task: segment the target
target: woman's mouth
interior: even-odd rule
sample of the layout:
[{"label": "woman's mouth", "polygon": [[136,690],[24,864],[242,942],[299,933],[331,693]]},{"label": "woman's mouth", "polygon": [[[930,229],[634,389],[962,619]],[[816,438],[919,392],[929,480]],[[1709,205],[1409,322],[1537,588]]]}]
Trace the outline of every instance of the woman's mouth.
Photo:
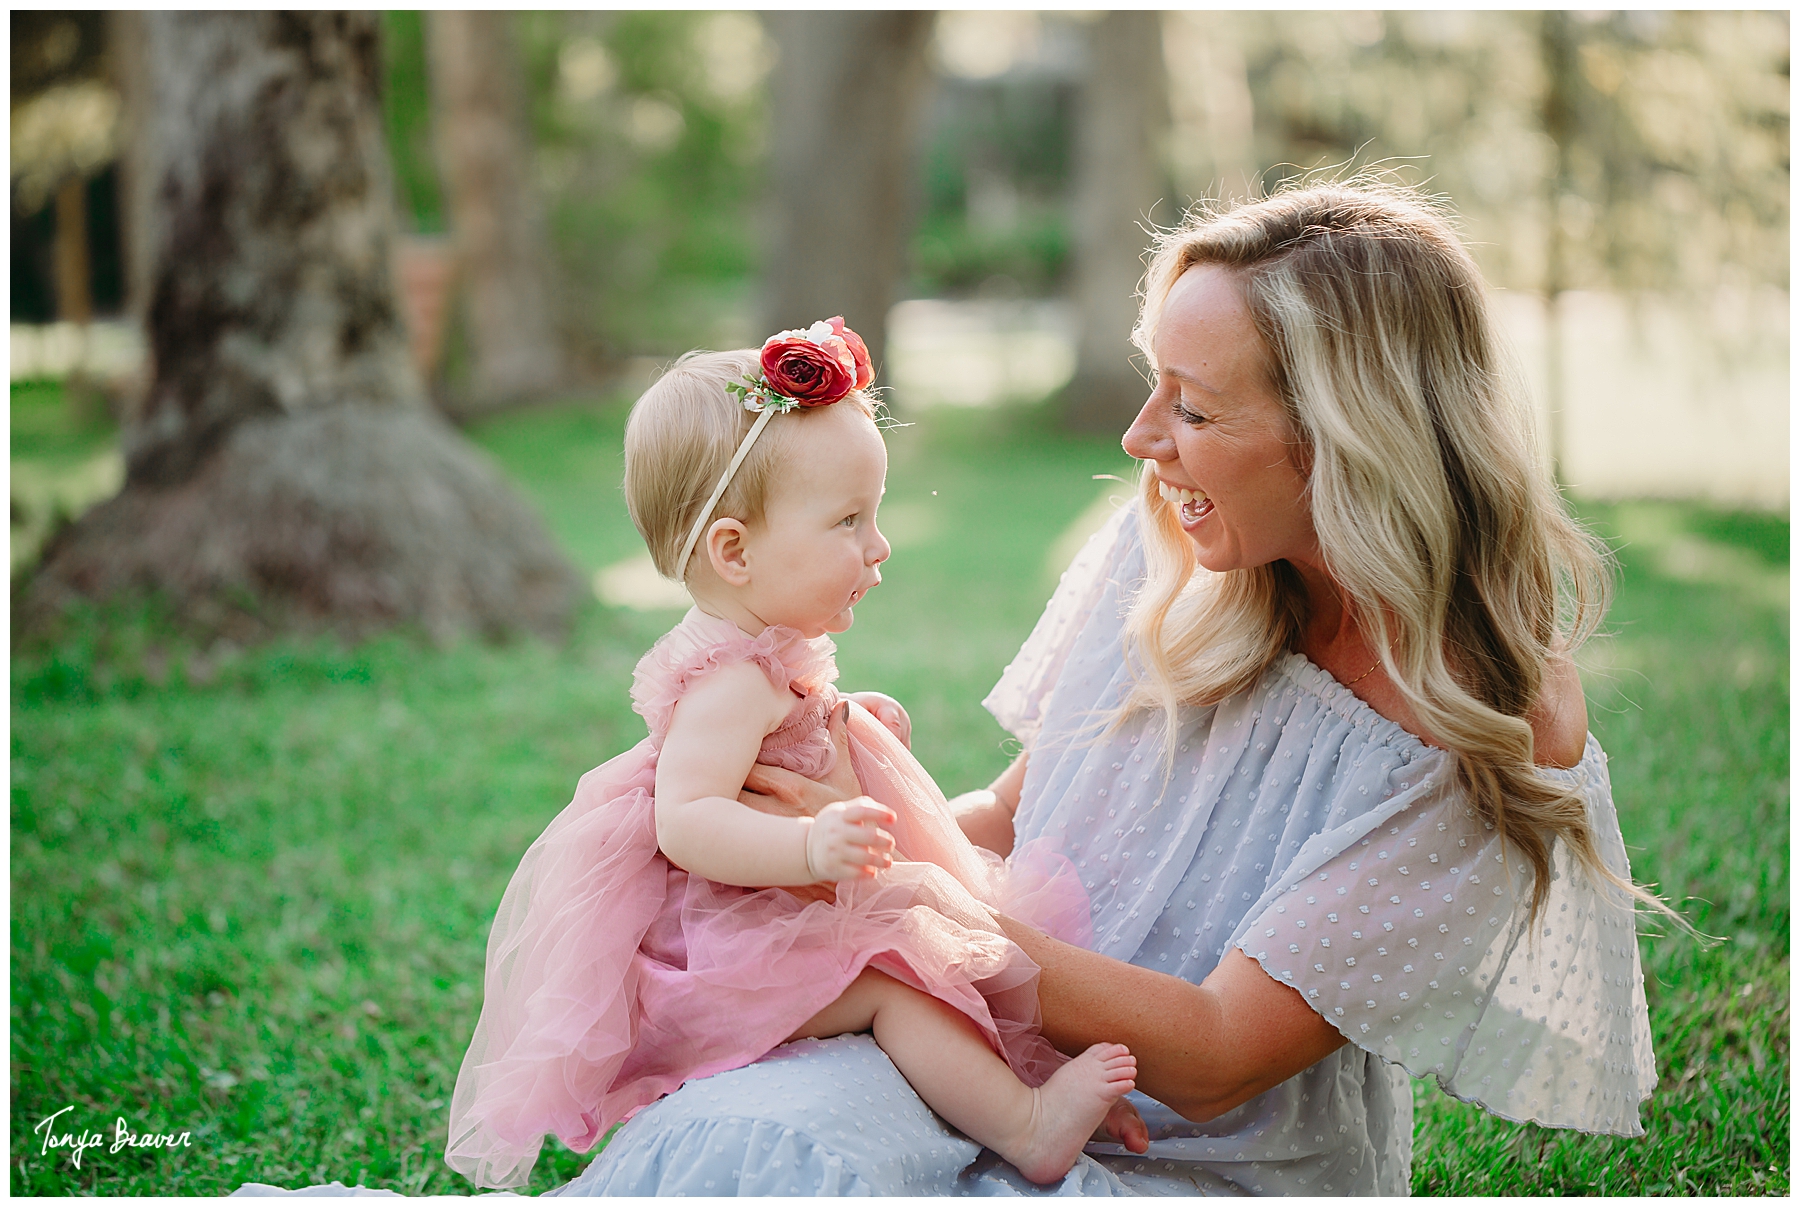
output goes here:
[{"label": "woman's mouth", "polygon": [[1213,507],[1211,500],[1201,492],[1175,487],[1159,480],[1158,485],[1159,494],[1165,501],[1178,508],[1182,523],[1188,527],[1198,523]]}]

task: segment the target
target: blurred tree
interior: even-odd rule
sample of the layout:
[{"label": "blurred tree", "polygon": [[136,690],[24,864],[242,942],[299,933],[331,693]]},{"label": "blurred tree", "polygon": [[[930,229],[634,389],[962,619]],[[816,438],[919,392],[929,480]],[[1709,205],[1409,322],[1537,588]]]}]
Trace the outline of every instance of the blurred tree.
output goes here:
[{"label": "blurred tree", "polygon": [[117,10],[106,13],[110,72],[121,98],[122,129],[118,195],[123,262],[124,310],[139,325],[146,321],[150,294],[157,209],[153,190],[159,177],[153,124],[148,120],[149,84],[143,13],[133,10]]},{"label": "blurred tree", "polygon": [[555,326],[541,209],[536,195],[517,49],[513,43],[510,12],[441,10],[430,13],[426,23],[435,142],[447,198],[467,312],[466,332],[473,351],[472,387],[477,409],[545,395],[565,379],[565,366]]},{"label": "blurred tree", "polygon": [[810,11],[769,13],[767,19],[781,56],[772,87],[773,139],[768,165],[771,238],[765,259],[761,330],[769,333],[840,313],[867,341],[879,374],[885,345],[887,312],[896,299],[911,212],[915,127],[927,77],[925,53],[935,14],[917,11]]},{"label": "blurred tree", "polygon": [[1152,210],[1169,195],[1161,159],[1167,124],[1167,78],[1164,72],[1160,12],[1112,11],[1092,26],[1090,61],[1079,112],[1075,162],[1075,297],[1079,334],[1076,374],[1058,401],[1065,424],[1078,430],[1120,432],[1143,403],[1146,382],[1133,362],[1130,339]]},{"label": "blurred tree", "polygon": [[911,244],[912,291],[925,294],[977,294],[988,297],[1047,296],[1066,287],[1070,245],[1068,198],[1074,125],[1085,57],[1086,23],[1063,14],[964,11],[939,14],[933,44],[938,73],[929,108],[922,169],[923,207]]},{"label": "blurred tree", "polygon": [[[1553,222],[1562,262],[1556,273],[1566,289],[1711,290],[1721,285],[1787,284],[1789,21],[1785,12],[1493,12],[1427,11],[1245,12],[1171,15],[1169,20],[1240,47],[1253,115],[1253,159],[1267,188],[1293,175],[1328,165],[1402,160],[1452,201],[1483,270],[1499,284],[1538,292],[1548,287]],[[1180,139],[1203,137],[1208,100],[1194,72],[1175,76]],[[1206,192],[1210,181],[1187,174],[1181,182],[1191,195]]]},{"label": "blurred tree", "polygon": [[1550,9],[1540,15],[1540,50],[1545,78],[1542,118],[1543,128],[1554,145],[1553,167],[1546,177],[1546,233],[1543,289],[1547,314],[1545,359],[1550,456],[1558,481],[1566,458],[1566,439],[1563,388],[1565,376],[1561,298],[1568,284],[1568,227],[1560,218],[1566,202],[1580,203],[1573,190],[1571,166],[1577,131],[1575,107],[1576,65],[1570,13]]},{"label": "blurred tree", "polygon": [[759,19],[751,13],[640,10],[520,12],[513,23],[523,56],[533,151],[530,170],[546,202],[566,347],[585,376],[614,375],[633,357],[668,357],[695,346],[736,346],[754,337],[751,292],[757,256],[755,210],[766,141],[766,73],[774,55]]},{"label": "blurred tree", "polygon": [[1788,283],[1789,83],[1788,16],[1783,12],[1631,12],[1559,14],[1548,21],[1543,41],[1548,98],[1546,130],[1558,144],[1556,235],[1564,260],[1557,283],[1569,288],[1712,289],[1722,284]]},{"label": "blurred tree", "polygon": [[539,522],[490,465],[427,408],[398,323],[387,263],[393,215],[377,99],[380,57],[377,19],[371,14],[151,13],[143,19],[151,120],[163,168],[149,331],[155,373],[142,411],[124,433],[128,477],[123,490],[54,540],[15,613],[26,631],[45,626],[75,601],[141,591],[159,592],[188,623],[245,639],[288,624],[325,624],[353,633],[397,622],[416,622],[435,636],[526,627],[553,634],[565,626],[577,584]]},{"label": "blurred tree", "polygon": [[14,245],[13,282],[14,318],[20,321],[56,319],[85,324],[100,310],[114,310],[118,304],[119,249],[112,192],[118,180],[112,167],[121,146],[120,95],[107,75],[107,15],[99,12],[17,11],[10,13],[11,163]]}]

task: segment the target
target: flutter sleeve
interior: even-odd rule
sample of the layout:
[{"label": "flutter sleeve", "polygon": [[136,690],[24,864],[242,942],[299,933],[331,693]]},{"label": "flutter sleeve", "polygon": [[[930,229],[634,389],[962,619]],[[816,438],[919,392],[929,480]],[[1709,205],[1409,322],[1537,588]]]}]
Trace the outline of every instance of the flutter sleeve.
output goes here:
[{"label": "flutter sleeve", "polygon": [[635,669],[631,695],[634,710],[644,717],[653,741],[659,745],[671,722],[676,704],[697,680],[723,667],[749,661],[759,667],[779,692],[791,686],[814,687],[833,682],[837,676],[832,643],[826,638],[807,640],[793,630],[771,625],[755,638],[740,632],[735,625],[692,609],[685,618],[644,655]]},{"label": "flutter sleeve", "polygon": [[[1506,1119],[1607,1134],[1642,1135],[1637,1108],[1657,1084],[1630,896],[1590,875],[1556,843],[1549,895],[1540,915],[1529,920],[1531,873],[1453,787],[1448,757],[1440,757],[1431,775],[1419,763],[1395,772],[1388,799],[1364,816],[1312,838],[1287,872],[1250,911],[1233,942],[1275,978],[1293,987],[1350,1041]],[[1601,857],[1621,878],[1630,876],[1602,750],[1590,736],[1585,758],[1567,774],[1584,798]]]},{"label": "flutter sleeve", "polygon": [[1002,726],[1030,747],[1041,729],[1043,710],[1078,636],[1135,550],[1137,538],[1136,504],[1127,503],[1118,508],[1082,548],[1063,575],[1056,590],[1034,629],[982,704]]}]

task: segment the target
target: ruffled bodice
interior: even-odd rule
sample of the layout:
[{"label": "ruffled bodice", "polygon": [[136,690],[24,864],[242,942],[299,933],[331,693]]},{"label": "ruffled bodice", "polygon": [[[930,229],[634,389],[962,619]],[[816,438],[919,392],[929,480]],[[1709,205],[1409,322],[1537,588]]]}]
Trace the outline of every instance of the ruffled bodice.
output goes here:
[{"label": "ruffled bodice", "polygon": [[966,841],[935,784],[901,743],[865,710],[851,704],[847,729],[850,763],[863,792],[895,810],[896,863],[872,879],[795,889],[728,886],[690,875],[663,857],[655,842],[655,769],[680,700],[695,682],[723,667],[750,662],[795,699],[787,716],[763,741],[758,761],[818,778],[837,758],[826,720],[838,701],[832,643],[773,627],[754,637],[695,608],[639,662],[632,699],[650,729],[644,742],[583,776],[574,799],[526,853],[501,902],[489,940],[483,1009],[452,1098],[447,1162],[482,1187],[523,1184],[547,1132],[584,1152],[611,1126],[688,1081],[751,1063],[786,1039],[873,967],[964,1012],[1021,1079],[1038,1085],[1063,1059],[1037,1031],[1036,966],[998,930],[996,910],[1078,943],[1090,936],[1087,900],[1070,864],[1040,843],[1006,863]]},{"label": "ruffled bodice", "polygon": [[816,779],[830,772],[836,756],[826,728],[827,717],[838,701],[834,647],[828,638],[807,639],[794,630],[771,625],[755,638],[743,633],[735,624],[694,609],[641,660],[635,672],[632,693],[634,709],[647,720],[652,745],[659,748],[673,717],[675,706],[694,681],[719,667],[748,661],[758,666],[778,690],[789,690],[797,697],[792,709],[778,728],[765,737],[758,761]]}]

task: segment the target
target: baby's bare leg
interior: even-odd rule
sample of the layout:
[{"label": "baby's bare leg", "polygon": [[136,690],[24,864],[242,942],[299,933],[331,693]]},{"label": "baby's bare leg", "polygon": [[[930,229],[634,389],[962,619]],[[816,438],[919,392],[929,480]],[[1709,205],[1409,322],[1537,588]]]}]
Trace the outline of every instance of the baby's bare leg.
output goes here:
[{"label": "baby's bare leg", "polygon": [[1097,1044],[1058,1070],[1041,1088],[1025,1087],[966,1017],[948,1005],[872,969],[863,973],[839,998],[789,1038],[820,1037],[869,1030],[923,1100],[956,1128],[1008,1159],[1032,1182],[1055,1182],[1065,1174],[1115,1102],[1134,1086],[1135,1060],[1122,1045]]}]

